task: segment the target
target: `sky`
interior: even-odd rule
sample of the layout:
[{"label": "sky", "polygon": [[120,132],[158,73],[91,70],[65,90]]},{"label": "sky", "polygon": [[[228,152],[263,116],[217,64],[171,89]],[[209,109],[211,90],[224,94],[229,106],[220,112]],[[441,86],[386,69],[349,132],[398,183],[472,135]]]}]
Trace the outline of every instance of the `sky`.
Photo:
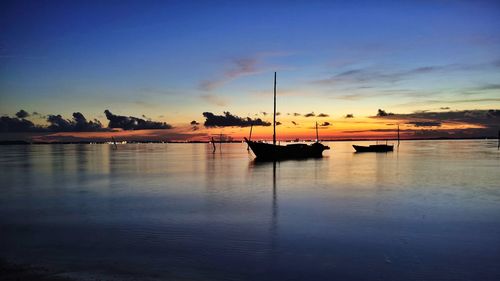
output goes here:
[{"label": "sky", "polygon": [[160,140],[207,140],[214,134],[239,139],[249,134],[249,124],[254,124],[254,138],[272,139],[273,79],[277,71],[278,139],[315,138],[315,122],[319,124],[321,138],[330,139],[385,138],[393,136],[399,124],[403,137],[478,137],[495,135],[500,125],[500,2],[496,1],[1,1],[0,9],[0,139],[25,139],[49,141],[79,139],[104,140],[114,136],[124,139]]}]

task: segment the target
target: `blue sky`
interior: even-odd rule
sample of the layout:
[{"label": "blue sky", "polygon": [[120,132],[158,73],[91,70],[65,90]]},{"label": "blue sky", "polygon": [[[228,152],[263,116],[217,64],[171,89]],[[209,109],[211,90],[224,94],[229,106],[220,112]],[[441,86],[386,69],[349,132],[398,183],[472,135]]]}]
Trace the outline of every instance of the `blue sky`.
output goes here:
[{"label": "blue sky", "polygon": [[77,111],[104,121],[103,112],[107,108],[121,114],[149,117],[171,123],[185,123],[194,119],[202,121],[202,112],[230,111],[241,116],[249,116],[271,110],[272,72],[278,71],[278,87],[281,98],[279,108],[284,112],[325,112],[338,117],[350,113],[360,116],[371,116],[380,108],[400,113],[449,107],[456,110],[500,108],[500,4],[496,1],[187,1],[2,1],[0,11],[0,113],[12,115],[19,109],[68,116]]}]

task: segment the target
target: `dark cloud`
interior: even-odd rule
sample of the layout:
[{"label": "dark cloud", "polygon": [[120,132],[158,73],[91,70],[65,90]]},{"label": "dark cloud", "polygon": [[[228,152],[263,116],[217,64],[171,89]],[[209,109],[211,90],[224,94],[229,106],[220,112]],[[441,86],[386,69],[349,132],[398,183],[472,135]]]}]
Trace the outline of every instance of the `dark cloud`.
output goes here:
[{"label": "dark cloud", "polygon": [[[46,122],[50,123],[47,127],[39,126],[28,120],[21,118],[2,117],[0,124],[0,131],[3,132],[79,132],[100,131],[104,130],[101,123],[97,120],[87,121],[85,117],[79,112],[74,112],[72,121],[65,119],[60,115],[48,115]],[[25,116],[18,112],[17,116]]]},{"label": "dark cloud", "polygon": [[441,110],[448,110],[451,108],[449,107],[440,107]]},{"label": "dark cloud", "polygon": [[268,113],[263,111],[260,113],[265,116],[267,116]]},{"label": "dark cloud", "polygon": [[281,122],[277,121],[276,124],[278,126],[282,124]]},{"label": "dark cloud", "polygon": [[164,122],[159,122],[141,119],[136,117],[126,116],[121,116],[112,114],[109,110],[104,111],[106,117],[109,121],[108,128],[120,128],[124,130],[133,130],[156,129],[171,129],[172,126]]},{"label": "dark cloud", "polygon": [[416,127],[439,127],[441,126],[441,122],[431,121],[412,121],[410,122],[405,123],[411,125],[412,125]]},{"label": "dark cloud", "polygon": [[345,118],[354,118],[354,115],[352,114],[346,114]]},{"label": "dark cloud", "polygon": [[83,114],[79,112],[75,112],[73,115],[73,120],[68,120],[64,119],[61,115],[48,115],[47,122],[49,123],[48,130],[52,132],[79,132],[102,131],[103,129],[102,125],[99,120],[87,121]]},{"label": "dark cloud", "polygon": [[197,126],[201,124],[200,123],[194,120],[190,122],[191,127],[192,125],[191,129],[192,131],[196,131],[199,130],[199,126]]},{"label": "dark cloud", "polygon": [[75,112],[74,114],[73,112],[73,117],[74,131],[80,131],[78,132],[89,131],[99,131],[103,129],[103,127],[100,121],[96,119],[89,121],[85,118],[83,114],[79,112]]},{"label": "dark cloud", "polygon": [[46,129],[42,127],[34,125],[34,123],[28,120],[24,119],[17,118],[13,118],[6,116],[2,116],[4,117],[0,117],[0,132],[4,133],[9,132],[41,132],[46,131]]},{"label": "dark cloud", "polygon": [[316,116],[318,117],[329,117],[329,115],[324,113],[321,113]]},{"label": "dark cloud", "polygon": [[243,118],[233,115],[229,112],[224,112],[224,115],[215,115],[210,112],[204,112],[203,115],[206,119],[204,123],[204,127],[228,127],[232,126],[237,127],[247,127],[251,125],[258,126],[270,126],[272,123],[261,120],[260,118],[252,119],[248,117],[247,118]]},{"label": "dark cloud", "polygon": [[301,116],[301,114],[299,113],[293,113],[293,116]]},{"label": "dark cloud", "polygon": [[439,131],[445,131],[454,132],[454,137],[462,136],[473,137],[475,133],[475,137],[494,135],[500,126],[500,110],[496,109],[489,110],[469,110],[457,111],[435,112],[418,112],[407,114],[395,114],[384,116],[376,116],[371,118],[382,118],[392,120],[403,121],[416,127],[439,127],[446,124],[454,126],[461,125],[477,126],[478,128],[463,129],[463,133],[460,132],[461,129],[443,129]]},{"label": "dark cloud", "polygon": [[282,114],[280,112],[276,112],[276,115],[279,116]]},{"label": "dark cloud", "polygon": [[378,108],[378,112],[376,116],[381,117],[387,116],[394,115],[393,113],[387,113],[385,110],[379,109]]},{"label": "dark cloud", "polygon": [[296,126],[299,124],[294,121],[291,121],[292,124]]},{"label": "dark cloud", "polygon": [[16,113],[16,115],[17,117],[22,119],[28,117],[29,117],[29,113],[26,111],[22,109]]},{"label": "dark cloud", "polygon": [[319,126],[323,127],[327,127],[331,125],[331,123],[329,122],[324,122]]},{"label": "dark cloud", "polygon": [[315,113],[313,112],[309,113],[308,113],[303,116],[307,117],[314,117],[315,115]]}]

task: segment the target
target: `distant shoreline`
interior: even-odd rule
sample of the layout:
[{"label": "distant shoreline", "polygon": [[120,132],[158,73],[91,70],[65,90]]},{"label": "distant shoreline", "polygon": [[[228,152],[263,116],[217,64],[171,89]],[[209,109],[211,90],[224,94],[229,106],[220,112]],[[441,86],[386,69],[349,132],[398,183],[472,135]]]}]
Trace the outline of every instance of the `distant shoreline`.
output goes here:
[{"label": "distant shoreline", "polygon": [[[112,144],[108,141],[82,141],[60,142],[31,142],[20,140],[7,140],[3,141],[0,141],[0,145],[44,145],[67,144]],[[401,139],[401,141],[420,141],[443,140],[496,140],[499,138],[490,136],[490,137],[457,138],[409,138]],[[211,141],[171,141],[167,140],[163,141],[149,140],[127,140],[126,144],[159,143],[191,144],[196,143],[211,143]],[[387,139],[321,139],[321,141],[326,142],[334,142],[357,141],[397,141],[397,138],[391,138]],[[316,139],[306,139],[298,141],[292,140],[280,140],[280,142],[288,143],[299,142],[314,142]],[[245,140],[236,140],[224,141],[223,139],[222,143],[241,143]],[[118,144],[122,143],[119,140]],[[265,141],[271,141],[269,140],[262,140]],[[216,141],[218,143],[220,142]]]}]

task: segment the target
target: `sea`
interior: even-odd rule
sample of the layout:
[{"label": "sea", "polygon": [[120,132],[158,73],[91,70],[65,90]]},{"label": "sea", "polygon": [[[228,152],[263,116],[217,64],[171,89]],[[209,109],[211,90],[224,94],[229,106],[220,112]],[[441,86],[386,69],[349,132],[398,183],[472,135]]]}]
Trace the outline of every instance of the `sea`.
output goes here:
[{"label": "sea", "polygon": [[117,149],[107,144],[0,145],[0,259],[13,263],[34,265],[53,269],[60,275],[82,280],[480,280],[500,280],[500,155],[496,140],[404,140],[389,153],[355,153],[352,144],[368,145],[374,142],[325,142],[332,148],[319,159],[258,162],[244,143],[225,143],[213,150],[211,144],[200,143],[136,144],[118,144]]}]

